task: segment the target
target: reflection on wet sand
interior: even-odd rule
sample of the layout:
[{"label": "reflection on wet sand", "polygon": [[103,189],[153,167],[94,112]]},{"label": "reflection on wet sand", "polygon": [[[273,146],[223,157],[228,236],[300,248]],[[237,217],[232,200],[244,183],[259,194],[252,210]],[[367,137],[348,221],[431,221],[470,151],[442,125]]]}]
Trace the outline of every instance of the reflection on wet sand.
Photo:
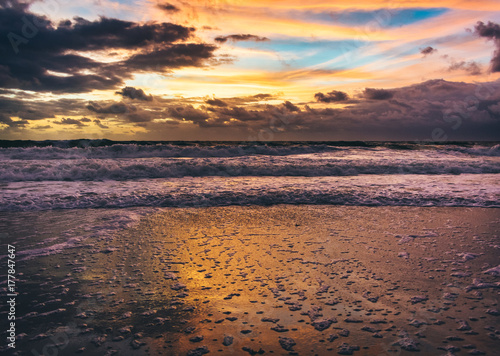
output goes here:
[{"label": "reflection on wet sand", "polygon": [[27,334],[19,343],[25,351],[55,350],[62,354],[130,354],[201,355],[205,353],[226,355],[277,354],[321,355],[325,354],[388,355],[406,354],[418,350],[424,355],[440,355],[460,348],[468,352],[494,354],[498,343],[498,274],[494,268],[498,263],[499,209],[386,207],[275,206],[271,207],[235,207],[188,209],[168,209],[143,219],[139,225],[121,233],[113,239],[96,237],[89,245],[56,255],[39,258],[37,268],[27,261],[25,268],[32,271],[23,306]]}]

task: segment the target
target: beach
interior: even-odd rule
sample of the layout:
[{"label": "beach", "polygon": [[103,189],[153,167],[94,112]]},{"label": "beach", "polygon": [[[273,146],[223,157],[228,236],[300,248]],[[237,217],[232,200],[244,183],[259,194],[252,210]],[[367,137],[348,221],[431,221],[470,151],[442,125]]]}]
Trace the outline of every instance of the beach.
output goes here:
[{"label": "beach", "polygon": [[[1,220],[8,233],[2,235],[2,245],[15,243],[17,251],[32,251],[16,256],[17,289],[16,324],[18,335],[15,351],[19,354],[145,355],[260,354],[322,355],[326,354],[391,355],[496,354],[500,334],[498,298],[500,269],[498,260],[500,216],[498,208],[300,205],[275,205],[190,208],[120,209],[90,209],[3,213]],[[128,210],[129,219],[103,234],[103,223]],[[64,245],[50,238],[70,230],[81,238]],[[2,308],[2,318],[6,319],[6,310]]]},{"label": "beach", "polygon": [[102,0],[63,2],[55,0],[0,0],[0,197],[0,355],[13,356],[208,356],[287,355],[425,356],[500,355],[500,0],[423,1],[415,0],[328,1]]}]

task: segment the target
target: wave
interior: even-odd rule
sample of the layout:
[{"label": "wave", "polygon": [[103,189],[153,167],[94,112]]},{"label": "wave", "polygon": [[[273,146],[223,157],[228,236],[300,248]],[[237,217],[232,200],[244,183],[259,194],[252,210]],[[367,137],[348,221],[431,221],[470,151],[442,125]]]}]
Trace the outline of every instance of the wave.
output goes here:
[{"label": "wave", "polygon": [[440,145],[435,144],[404,142],[365,142],[361,141],[351,142],[273,142],[247,143],[213,142],[117,142],[106,140],[71,140],[69,141],[0,141],[0,160],[32,160],[77,159],[138,158],[166,158],[185,157],[190,158],[213,157],[238,157],[254,155],[279,156],[358,150],[381,150],[389,152],[424,150],[433,150],[439,152],[484,156],[500,156],[500,145],[492,143],[472,143],[468,142],[444,144]]},{"label": "wave", "polygon": [[123,181],[87,182],[18,182],[5,184],[0,199],[0,211],[17,211],[67,209],[101,208],[152,207],[191,207],[237,205],[313,204],[379,206],[447,206],[500,207],[500,188],[496,174],[484,174],[480,175],[447,175],[437,178],[426,175],[404,176],[388,176],[384,175],[347,177],[289,177],[277,179],[273,177],[240,177],[234,178],[214,177],[167,179]]},{"label": "wave", "polygon": [[298,145],[283,146],[253,145],[225,145],[221,144],[210,146],[195,145],[186,147],[172,144],[141,145],[137,144],[115,144],[110,146],[98,147],[88,147],[84,148],[76,147],[69,147],[65,148],[50,146],[45,147],[5,148],[0,148],[0,159],[23,160],[83,159],[91,159],[122,158],[172,158],[185,157],[190,158],[213,157],[236,157],[254,155],[264,155],[281,156],[299,154],[305,154],[336,151],[342,148],[325,145],[306,146]]},{"label": "wave", "polygon": [[496,144],[498,145],[490,146],[481,146],[477,145],[472,147],[457,147],[449,148],[450,151],[453,151],[471,155],[476,156],[481,156],[500,157],[500,144]]},{"label": "wave", "polygon": [[242,176],[273,176],[277,177],[290,176],[304,176],[308,177],[327,176],[351,176],[372,174],[467,174],[500,173],[500,160],[492,158],[447,158],[431,156],[417,157],[410,155],[404,155],[389,157],[381,154],[362,157],[318,155],[291,157],[267,157],[253,156],[222,158],[164,159],[159,158],[145,159],[88,159],[80,160],[4,161],[0,168],[0,181],[6,182],[21,181],[72,181],[129,180],[147,178],[169,178],[219,176],[231,177]]}]

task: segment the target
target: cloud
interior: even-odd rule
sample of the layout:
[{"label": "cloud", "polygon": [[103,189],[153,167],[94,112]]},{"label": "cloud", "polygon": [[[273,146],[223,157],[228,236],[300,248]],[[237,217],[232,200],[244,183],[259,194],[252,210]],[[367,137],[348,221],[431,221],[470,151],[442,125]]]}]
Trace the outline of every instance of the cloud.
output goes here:
[{"label": "cloud", "polygon": [[[443,129],[450,140],[500,139],[500,81],[476,84],[472,83],[452,82],[438,79],[404,87],[387,89],[377,89],[367,88],[359,100],[347,100],[343,107],[320,107],[284,100],[278,104],[270,104],[265,100],[278,98],[269,94],[259,94],[241,97],[201,98],[174,98],[164,99],[159,96],[153,101],[135,101],[133,105],[128,102],[102,101],[85,102],[73,99],[46,101],[33,99],[29,102],[0,96],[0,106],[6,109],[0,119],[5,130],[21,130],[34,127],[31,120],[64,115],[65,119],[54,121],[66,126],[66,130],[76,129],[89,124],[112,131],[115,127],[124,124],[143,128],[145,133],[142,139],[161,139],[162,135],[184,132],[209,135],[215,139],[248,139],[257,135],[263,130],[272,131],[275,139],[320,140],[433,140],[432,131],[437,128]],[[372,99],[381,97],[385,100]]]},{"label": "cloud", "polygon": [[495,39],[500,39],[500,25],[492,22],[490,21],[486,24],[479,20],[475,26],[475,30],[477,34],[483,37],[485,37]]},{"label": "cloud", "polygon": [[[39,91],[75,93],[95,90],[116,89],[123,86],[124,80],[132,78],[134,73],[151,71],[165,73],[181,67],[206,66],[213,59],[216,46],[198,41],[194,43],[184,43],[194,39],[195,28],[169,23],[140,23],[104,17],[91,21],[79,17],[54,23],[46,17],[30,12],[27,5],[3,1],[0,5],[0,76],[0,87]],[[91,54],[96,51],[106,52],[109,58],[101,60]],[[114,51],[130,55],[120,60],[113,60]]]},{"label": "cloud", "polygon": [[269,99],[273,98],[273,95],[269,94],[257,94],[255,95],[254,95],[250,98],[254,98],[260,100]]},{"label": "cloud", "polygon": [[242,41],[257,41],[255,42],[269,41],[269,38],[265,37],[260,37],[255,35],[247,34],[232,34],[234,35],[223,36],[219,36],[215,38],[215,41],[220,43],[224,43],[228,41],[235,41],[233,42]]},{"label": "cloud", "polygon": [[295,105],[288,101],[285,101],[283,104],[283,105],[288,111],[293,112],[299,112],[301,111],[299,107]]},{"label": "cloud", "polygon": [[327,103],[336,102],[340,102],[348,100],[349,98],[348,94],[344,92],[334,90],[326,94],[319,92],[314,95],[316,101],[321,102]]},{"label": "cloud", "polygon": [[492,59],[491,60],[491,66],[490,68],[491,72],[500,72],[500,25],[492,22],[486,24],[482,23],[484,22],[478,21],[475,27],[475,33],[480,36],[493,40],[496,48]]},{"label": "cloud", "polygon": [[113,72],[127,71],[144,72],[167,72],[173,69],[185,67],[202,67],[213,57],[216,46],[199,43],[181,43],[170,45],[162,49],[151,50],[150,52],[141,53],[133,55],[126,60],[115,65]]},{"label": "cloud", "polygon": [[372,100],[385,100],[390,99],[392,98],[394,94],[392,91],[383,89],[366,88],[364,91],[362,96],[367,99]]},{"label": "cloud", "polygon": [[37,130],[43,130],[41,131],[45,130],[50,129],[53,127],[50,125],[38,125],[34,126],[30,129]]},{"label": "cloud", "polygon": [[88,102],[87,109],[96,113],[105,114],[121,114],[135,112],[138,110],[135,106],[126,104],[122,102],[116,103],[112,103],[108,105],[103,106],[96,102]]},{"label": "cloud", "polygon": [[125,87],[118,91],[114,93],[124,96],[122,97],[127,97],[131,99],[135,99],[143,101],[152,101],[153,99],[152,95],[151,94],[147,95],[142,89],[138,89],[133,87]]},{"label": "cloud", "polygon": [[449,66],[448,71],[462,70],[466,72],[471,75],[478,75],[482,74],[482,71],[480,65],[474,61],[464,62],[466,61],[462,61],[458,62],[454,62]]},{"label": "cloud", "polygon": [[89,122],[92,120],[85,118],[78,120],[79,119],[63,118],[59,121],[54,121],[55,124],[62,125],[73,125],[79,127],[84,127],[89,125],[86,125],[82,122]]},{"label": "cloud", "polygon": [[167,112],[169,117],[174,119],[191,121],[202,126],[206,126],[205,123],[211,117],[204,110],[196,109],[191,105],[184,106],[174,106],[169,108]]},{"label": "cloud", "polygon": [[179,12],[180,10],[179,8],[169,3],[164,3],[162,4],[158,4],[157,7],[169,13],[174,12]]},{"label": "cloud", "polygon": [[[500,114],[497,109],[500,104],[500,81],[490,83],[472,84],[439,80],[432,80],[405,87],[387,90],[367,88],[363,95],[366,100],[348,101],[349,105],[342,108],[313,108],[306,105],[303,109],[288,101],[278,105],[254,105],[252,109],[245,106],[236,106],[199,108],[197,114],[204,119],[192,122],[201,127],[219,127],[244,129],[253,132],[272,129],[276,135],[284,135],[287,131],[288,136],[274,136],[278,139],[286,139],[292,137],[296,139],[357,139],[392,140],[405,139],[434,140],[433,129],[440,128],[446,130],[448,137],[459,139],[493,137],[499,138]],[[282,131],[273,127],[284,127]]]},{"label": "cloud", "polygon": [[219,99],[213,98],[215,99],[209,99],[205,100],[206,103],[212,106],[225,107],[229,105],[225,102]]},{"label": "cloud", "polygon": [[212,106],[219,106],[223,107],[225,106],[246,105],[253,104],[269,100],[277,99],[276,95],[269,94],[265,94],[261,93],[262,94],[257,94],[249,96],[235,97],[224,98],[223,100],[218,98],[206,99],[204,102]]},{"label": "cloud", "polygon": [[18,92],[15,97],[2,97],[0,94],[0,105],[3,114],[9,117],[18,117],[22,119],[31,121],[36,120],[40,120],[49,118],[53,118],[57,115],[62,116],[82,115],[82,109],[85,108],[85,101],[77,99],[39,100],[37,96],[27,95],[27,96],[22,92]]},{"label": "cloud", "polygon": [[103,124],[102,123],[100,119],[94,119],[93,122],[99,127],[103,129],[108,129],[109,127]]},{"label": "cloud", "polygon": [[126,123],[132,123],[138,126],[144,127],[148,123],[156,119],[162,119],[166,117],[165,113],[166,107],[163,103],[157,103],[154,101],[143,101],[134,105],[122,102],[106,101],[97,102],[95,101],[91,101],[86,106],[87,112],[82,112],[82,114],[88,115],[88,110],[98,117],[93,122],[98,126],[102,128],[108,128],[107,126],[103,125],[101,120],[105,120],[107,118],[113,118],[113,122]]},{"label": "cloud", "polygon": [[22,120],[12,120],[12,118],[7,115],[0,113],[0,124],[6,125],[10,128],[22,128],[29,124],[30,123],[26,120],[20,119]]},{"label": "cloud", "polygon": [[420,53],[424,55],[425,56],[429,55],[437,51],[438,50],[430,46],[428,46],[422,49],[420,49]]}]

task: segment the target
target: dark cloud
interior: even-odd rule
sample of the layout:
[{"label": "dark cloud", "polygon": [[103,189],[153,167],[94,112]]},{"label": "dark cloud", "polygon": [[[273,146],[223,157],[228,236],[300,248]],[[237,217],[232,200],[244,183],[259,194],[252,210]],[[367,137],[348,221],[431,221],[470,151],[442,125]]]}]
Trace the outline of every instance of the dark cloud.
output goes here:
[{"label": "dark cloud", "polygon": [[179,12],[180,10],[179,8],[169,3],[165,3],[161,4],[158,4],[157,7],[167,12]]},{"label": "dark cloud", "polygon": [[257,94],[250,97],[256,99],[258,100],[262,100],[271,99],[273,98],[273,95],[269,94]]},{"label": "dark cloud", "polygon": [[140,126],[146,126],[145,123],[152,121],[154,118],[154,116],[146,112],[142,111],[138,112],[134,112],[128,113],[122,117],[122,120],[127,122],[136,123]]},{"label": "dark cloud", "polygon": [[314,95],[316,101],[321,102],[329,103],[334,102],[339,102],[348,100],[349,98],[348,94],[344,92],[334,90],[326,94],[319,92]]},{"label": "dark cloud", "polygon": [[26,120],[20,119],[22,120],[12,120],[12,118],[4,114],[0,113],[0,124],[2,124],[6,125],[10,128],[22,128],[29,124],[30,123]]},{"label": "dark cloud", "polygon": [[87,112],[82,113],[82,114],[88,115],[88,110],[98,117],[94,121],[94,123],[101,128],[109,128],[101,122],[111,117],[114,122],[131,123],[144,127],[147,123],[157,119],[163,119],[168,116],[165,114],[166,108],[165,104],[152,101],[143,101],[134,105],[122,102],[106,101],[97,102],[93,101],[86,105]]},{"label": "dark cloud", "polygon": [[260,111],[256,110],[253,110],[238,106],[227,108],[210,108],[211,117],[213,122],[233,120],[249,123],[249,122],[262,120],[261,119]]},{"label": "dark cloud", "polygon": [[206,103],[212,106],[225,107],[229,105],[225,102],[219,99],[213,98],[215,99],[209,99],[205,100]]},{"label": "dark cloud", "polygon": [[491,60],[491,69],[490,67],[491,72],[500,72],[500,25],[492,22],[486,24],[482,23],[484,22],[478,21],[475,27],[475,33],[480,36],[493,40],[496,48],[492,59]]},{"label": "dark cloud", "polygon": [[206,121],[210,118],[209,114],[203,110],[194,108],[192,105],[187,105],[185,106],[180,106],[170,107],[167,112],[169,117],[174,119],[191,121],[201,126],[205,126]]},{"label": "dark cloud", "polygon": [[475,27],[475,31],[479,36],[495,39],[500,39],[500,25],[492,22],[490,21],[486,24],[480,21],[478,21]]},{"label": "dark cloud", "polygon": [[295,105],[288,101],[285,101],[284,106],[288,111],[295,112],[299,112],[301,111],[299,107]]},{"label": "dark cloud", "polygon": [[275,99],[277,99],[277,96],[269,94],[257,94],[255,95],[239,97],[232,97],[221,99],[215,98],[209,99],[205,99],[205,103],[206,103],[212,106],[219,106],[223,107],[227,106],[248,105],[254,104],[260,102]]},{"label": "dark cloud", "polygon": [[181,44],[174,44],[162,49],[158,49],[148,52],[133,55],[126,60],[113,67],[118,69],[139,72],[168,72],[169,70],[184,67],[203,67],[207,61],[212,58],[216,47],[212,45],[193,43]]},{"label": "dark cloud", "polygon": [[3,114],[9,117],[18,117],[24,120],[40,120],[49,118],[53,118],[57,115],[63,116],[80,115],[82,114],[82,109],[85,108],[85,101],[77,99],[64,99],[44,101],[38,101],[37,98],[29,96],[27,100],[21,93],[15,97],[17,98],[4,97],[0,96],[0,106]]},{"label": "dark cloud", "polygon": [[454,62],[449,66],[448,71],[462,70],[470,74],[471,75],[478,75],[482,74],[482,71],[480,65],[474,61],[464,62],[466,61],[462,61],[458,62]]},{"label": "dark cloud", "polygon": [[108,129],[109,127],[103,124],[102,123],[100,119],[94,119],[93,122],[99,127],[103,129]]},{"label": "dark cloud", "polygon": [[269,100],[273,100],[277,99],[277,96],[269,94],[256,94],[256,95],[240,97],[226,98],[224,100],[225,102],[230,103],[233,105],[237,105],[250,104]]},{"label": "dark cloud", "polygon": [[0,104],[3,114],[0,118],[5,135],[6,130],[20,132],[27,127],[34,128],[32,120],[63,115],[66,119],[53,121],[66,124],[66,130],[77,129],[82,125],[91,124],[104,129],[125,123],[144,128],[144,139],[162,139],[162,135],[173,135],[172,127],[190,134],[196,132],[200,135],[188,137],[209,137],[213,139],[248,139],[257,135],[263,130],[272,131],[274,139],[319,140],[415,140],[433,140],[432,131],[437,128],[445,129],[448,139],[500,139],[500,81],[478,84],[446,81],[439,79],[399,88],[383,89],[391,93],[390,97],[368,90],[369,98],[385,96],[385,100],[362,99],[345,101],[347,105],[340,108],[319,108],[284,100],[279,104],[267,104],[266,99],[276,100],[276,96],[262,94],[240,97],[218,98],[173,98],[165,99],[158,97],[153,101],[136,101],[133,106],[128,102],[103,101],[86,103],[78,100],[62,100],[52,101],[34,100],[26,101],[0,96]]},{"label": "dark cloud", "polygon": [[[343,108],[312,108],[306,105],[303,109],[288,101],[278,105],[254,105],[252,109],[246,106],[200,107],[196,112],[196,120],[191,121],[196,125],[202,127],[236,128],[256,132],[260,129],[267,130],[271,127],[276,135],[281,134],[280,126],[289,134],[288,138],[303,139],[376,139],[387,140],[408,139],[433,140],[432,132],[437,126],[447,130],[447,135],[458,139],[494,137],[499,138],[497,133],[491,133],[492,128],[500,129],[500,82],[477,84],[460,83],[441,80],[433,80],[406,87],[387,90],[369,88],[364,94],[368,100],[349,101],[349,105]],[[187,115],[181,115],[184,119],[189,120]],[[186,107],[190,112],[193,107]]]},{"label": "dark cloud", "polygon": [[152,95],[150,93],[149,95],[145,93],[142,89],[138,89],[133,87],[125,87],[115,93],[124,96],[122,97],[127,97],[131,99],[135,99],[143,101],[152,101],[153,99]]},{"label": "dark cloud", "polygon": [[260,37],[255,35],[247,34],[232,34],[234,35],[223,36],[219,36],[215,38],[215,41],[220,43],[224,43],[228,41],[235,41],[233,42],[240,41],[257,41],[255,42],[269,41],[269,38],[265,37]]},{"label": "dark cloud", "polygon": [[[215,45],[199,43],[182,43],[193,38],[196,29],[170,23],[138,23],[103,17],[93,21],[89,21],[81,17],[54,23],[47,18],[30,12],[27,5],[21,5],[16,2],[3,0],[0,4],[0,87],[40,91],[65,92],[86,92],[94,90],[114,89],[122,86],[125,79],[131,78],[134,72],[154,71],[164,73],[180,67],[193,66],[203,66],[214,57]],[[91,51],[106,51],[111,57],[114,50],[133,50],[135,54],[121,61],[100,61],[90,58]]]},{"label": "dark cloud", "polygon": [[426,56],[433,53],[437,51],[436,49],[430,46],[428,46],[422,49],[420,49],[420,53],[424,55],[425,56]]},{"label": "dark cloud", "polygon": [[112,103],[108,105],[103,106],[96,102],[91,102],[87,105],[87,109],[96,113],[105,114],[121,114],[135,112],[138,110],[135,106],[126,104],[122,102],[116,103]]},{"label": "dark cloud", "polygon": [[78,120],[79,119],[64,118],[59,121],[54,121],[55,124],[62,125],[73,125],[79,127],[84,127],[89,125],[86,125],[82,122],[88,122],[92,120],[86,118]]},{"label": "dark cloud", "polygon": [[46,130],[52,128],[52,126],[50,125],[37,125],[32,127],[33,130]]},{"label": "dark cloud", "polygon": [[363,97],[370,100],[385,100],[390,99],[392,98],[394,94],[392,91],[383,89],[365,88],[364,92],[363,93]]}]

